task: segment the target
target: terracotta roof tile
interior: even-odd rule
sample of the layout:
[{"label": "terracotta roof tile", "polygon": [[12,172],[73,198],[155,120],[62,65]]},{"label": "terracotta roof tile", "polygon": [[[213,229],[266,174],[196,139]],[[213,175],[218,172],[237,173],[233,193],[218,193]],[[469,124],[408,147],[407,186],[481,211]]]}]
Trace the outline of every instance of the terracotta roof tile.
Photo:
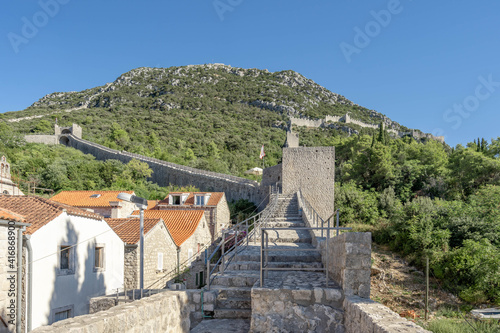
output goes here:
[{"label": "terracotta roof tile", "polygon": [[[176,245],[179,246],[192,236],[197,228],[204,214],[204,210],[146,210],[144,213],[145,218],[162,218]],[[138,215],[138,210],[133,213]]]},{"label": "terracotta roof tile", "polygon": [[[224,194],[224,192],[190,192],[186,200],[183,205],[189,205],[193,206],[195,203],[195,195],[201,195],[210,193],[211,194],[209,199],[205,206],[216,206],[220,201]],[[188,192],[170,192],[168,196],[166,198],[159,202],[159,204],[168,205],[169,203],[169,196],[172,195],[179,195],[188,193]]]},{"label": "terracotta roof tile", "polygon": [[154,209],[157,205],[159,202],[159,200],[148,200],[148,205],[147,209],[149,210],[150,209]]},{"label": "terracotta roof tile", "polygon": [[0,220],[2,220],[18,222],[24,223],[26,220],[24,217],[11,211],[1,208],[0,209]]},{"label": "terracotta roof tile", "polygon": [[102,216],[86,211],[82,209],[53,201],[44,198],[33,196],[14,196],[2,195],[0,198],[0,207],[25,217],[25,222],[32,224],[26,230],[25,234],[32,234],[45,225],[57,217],[65,211],[69,215],[85,217],[97,220],[102,220]]},{"label": "terracotta roof tile", "polygon": [[[125,244],[137,244],[140,239],[140,222],[139,218],[121,218],[111,219],[104,219],[108,224],[122,240]],[[144,218],[144,233],[145,235],[156,225],[161,222],[161,218]]]},{"label": "terracotta roof tile", "polygon": [[51,198],[51,200],[73,206],[80,207],[110,207],[109,201],[123,201],[118,199],[117,200],[117,195],[122,192],[130,194],[134,194],[134,191],[62,191]]}]

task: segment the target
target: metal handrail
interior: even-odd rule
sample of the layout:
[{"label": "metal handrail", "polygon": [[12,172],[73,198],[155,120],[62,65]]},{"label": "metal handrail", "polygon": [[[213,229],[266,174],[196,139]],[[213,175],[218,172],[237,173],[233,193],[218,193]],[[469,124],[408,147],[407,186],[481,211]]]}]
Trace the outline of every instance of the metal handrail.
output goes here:
[{"label": "metal handrail", "polygon": [[[222,232],[222,240],[212,254],[208,256],[207,249],[205,254],[207,276],[206,279],[207,290],[210,290],[210,286],[215,277],[214,273],[218,267],[220,272],[224,273],[225,269],[238,254],[246,248],[253,237],[253,242],[256,242],[257,230],[260,230],[262,225],[271,217],[275,210],[277,205],[280,190],[272,188],[270,195],[272,199],[266,208],[257,214],[238,223],[225,231]],[[211,259],[217,254],[220,248],[221,252],[221,256],[216,263],[211,263]],[[226,242],[234,240],[234,244],[226,251]],[[228,231],[233,233],[232,237],[226,238]],[[241,232],[245,232],[245,236],[239,239]]]},{"label": "metal handrail", "polygon": [[[329,275],[328,269],[330,260],[328,252],[328,245],[330,237],[330,230],[337,230],[337,234],[341,230],[350,230],[353,228],[339,227],[288,227],[286,228],[262,228],[261,246],[260,253],[260,286],[263,287],[264,283],[264,278],[268,278],[268,271],[272,270],[277,271],[308,271],[312,270],[325,272],[325,286],[328,287]],[[276,231],[277,230],[327,230],[327,237],[325,247],[326,264],[324,268],[313,268],[315,269],[307,268],[276,268],[268,267],[269,263],[268,254],[270,252],[274,252],[297,251],[297,248],[289,249],[269,249],[269,237],[268,230]],[[309,249],[300,249],[300,251],[318,251],[314,248]]]},{"label": "metal handrail", "polygon": [[[336,214],[336,223],[337,237],[339,234],[339,217],[340,211],[338,208],[325,222],[321,217],[314,208],[304,196],[301,189],[298,192],[298,198],[300,206],[306,208],[305,211],[309,218],[313,220],[312,223],[314,225],[318,228],[327,224],[328,228],[330,228],[330,221]],[[323,234],[324,229],[321,229],[321,237],[324,237],[324,232]],[[304,213],[304,208],[303,211]]]}]

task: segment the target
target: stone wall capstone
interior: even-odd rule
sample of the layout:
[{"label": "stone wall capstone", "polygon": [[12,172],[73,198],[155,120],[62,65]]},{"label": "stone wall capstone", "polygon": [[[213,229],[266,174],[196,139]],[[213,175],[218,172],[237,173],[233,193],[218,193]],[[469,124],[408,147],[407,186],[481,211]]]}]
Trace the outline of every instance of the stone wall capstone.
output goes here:
[{"label": "stone wall capstone", "polygon": [[345,333],[374,332],[396,333],[400,332],[427,333],[431,332],[426,330],[414,323],[407,320],[383,305],[374,301],[356,296],[346,296],[344,300],[344,309],[345,313],[344,318]]},{"label": "stone wall capstone", "polygon": [[80,316],[57,322],[49,326],[44,326],[34,329],[33,333],[65,333],[69,332],[76,333],[101,332],[140,333],[160,332],[187,333],[202,319],[201,306],[212,309],[215,302],[215,292],[205,292],[202,303],[201,290],[166,291],[128,303],[118,305],[107,310],[91,314]]}]

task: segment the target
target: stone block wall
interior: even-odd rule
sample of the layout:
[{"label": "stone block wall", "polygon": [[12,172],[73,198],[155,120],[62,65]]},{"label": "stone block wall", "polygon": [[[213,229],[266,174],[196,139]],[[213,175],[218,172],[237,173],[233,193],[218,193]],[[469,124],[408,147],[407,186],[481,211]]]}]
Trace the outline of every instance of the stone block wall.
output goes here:
[{"label": "stone block wall", "polygon": [[[44,326],[34,329],[33,333],[64,333],[68,332],[77,333],[100,332],[141,333],[159,332],[188,333],[202,318],[201,310],[202,304],[200,290],[188,291],[167,291],[129,303],[119,305],[108,310],[81,316],[57,322],[49,326]],[[205,307],[213,308],[215,301],[215,296],[213,292],[205,292],[203,298]]]},{"label": "stone block wall", "polygon": [[344,312],[342,309],[342,302],[344,297],[340,289],[323,288],[305,289],[294,289],[261,288],[253,286],[252,291],[252,311],[251,332],[344,332]]},{"label": "stone block wall", "polygon": [[414,323],[407,320],[383,305],[374,301],[356,296],[350,296],[344,298],[344,308],[345,312],[344,319],[345,333],[373,332],[385,332],[390,333],[403,332],[426,333],[431,333]]},{"label": "stone block wall", "polygon": [[340,235],[329,240],[328,245],[329,262],[328,267],[329,273],[333,280],[338,283],[344,291],[346,296],[356,295],[366,298],[370,297],[371,252],[371,233],[363,233],[347,232]]},{"label": "stone block wall", "polygon": [[153,173],[150,180],[161,186],[167,186],[171,184],[181,186],[185,186],[194,185],[202,191],[211,192],[225,192],[228,201],[242,199],[246,199],[257,204],[260,202],[262,194],[259,183],[247,179],[193,168],[159,160],[140,155],[112,149],[81,139],[71,135],[61,136],[61,138],[67,138],[67,144],[72,147],[81,151],[86,154],[90,154],[99,160],[115,159],[127,164],[131,159],[137,159],[148,164],[153,171]]},{"label": "stone block wall", "polygon": [[27,135],[23,138],[29,143],[39,143],[49,145],[54,145],[59,143],[58,141],[58,137],[55,135]]},{"label": "stone block wall", "polygon": [[283,148],[282,179],[283,194],[288,195],[301,190],[303,194],[323,219],[327,219],[334,211],[335,152],[335,147],[301,147],[297,148]]}]

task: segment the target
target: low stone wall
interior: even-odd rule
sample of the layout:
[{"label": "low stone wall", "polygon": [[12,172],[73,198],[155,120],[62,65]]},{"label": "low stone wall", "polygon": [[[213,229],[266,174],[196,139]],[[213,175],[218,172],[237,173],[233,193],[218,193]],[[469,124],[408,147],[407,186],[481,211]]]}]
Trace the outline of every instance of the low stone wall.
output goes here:
[{"label": "low stone wall", "polygon": [[[35,333],[63,333],[70,332],[74,333],[105,332],[135,333],[166,332],[179,333],[188,332],[202,320],[202,301],[201,290],[195,290],[173,291],[167,290],[158,294],[128,303],[115,306],[106,310],[57,322],[52,325],[40,327],[31,331]],[[213,311],[216,297],[214,291],[204,292],[203,299],[203,305],[206,311]],[[109,306],[112,302],[100,296],[93,303],[95,309]]]},{"label": "low stone wall", "polygon": [[251,332],[344,332],[344,313],[342,306],[344,296],[340,288],[325,288],[324,275],[320,274],[320,280],[317,273],[294,272],[282,278],[267,280],[265,287],[252,287],[252,309]]},{"label": "low stone wall", "polygon": [[431,333],[414,323],[407,320],[383,305],[374,301],[368,299],[355,296],[351,296],[344,299],[344,324],[346,333],[373,332],[382,332],[391,333],[402,332]]},{"label": "low stone wall", "polygon": [[371,232],[362,233],[348,232],[330,239],[328,245],[328,250],[330,258],[328,268],[329,273],[333,280],[337,282],[344,291],[345,295],[357,295],[361,297],[370,298],[370,292],[371,256]]}]

